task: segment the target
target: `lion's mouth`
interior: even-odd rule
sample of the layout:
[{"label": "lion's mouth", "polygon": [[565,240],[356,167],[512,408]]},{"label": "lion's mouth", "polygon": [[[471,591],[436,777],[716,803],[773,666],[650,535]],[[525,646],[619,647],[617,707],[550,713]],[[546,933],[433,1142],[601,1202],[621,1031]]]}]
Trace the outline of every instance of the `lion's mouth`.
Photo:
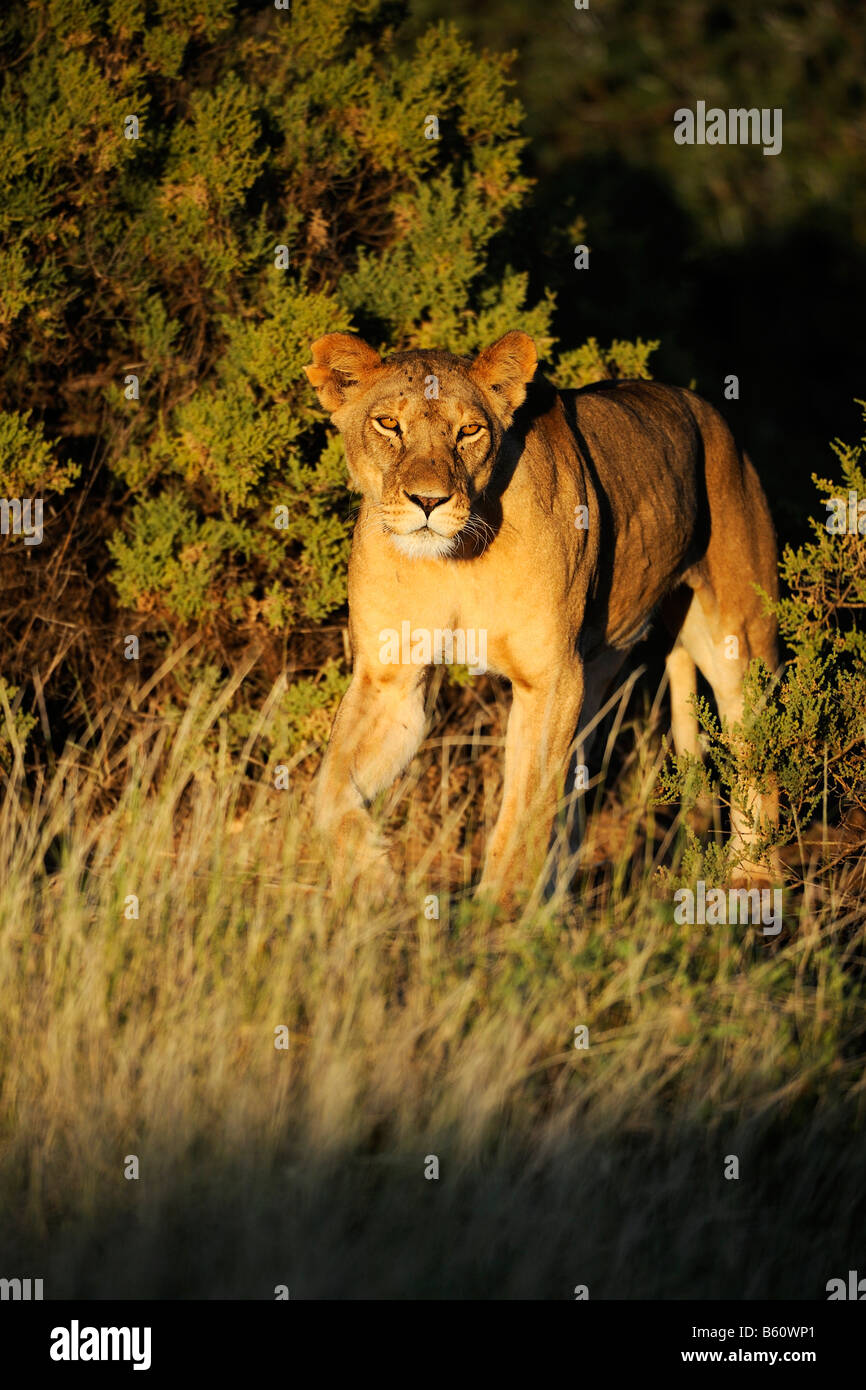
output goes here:
[{"label": "lion's mouth", "polygon": [[408,534],[422,534],[426,533],[433,536],[446,539],[451,539],[458,534],[462,526],[458,526],[456,530],[441,530],[433,526],[429,520],[420,525]]},{"label": "lion's mouth", "polygon": [[424,524],[409,532],[399,532],[386,526],[385,529],[392,542],[401,553],[415,558],[444,556],[452,553],[457,545],[460,532],[450,535],[445,535]]}]

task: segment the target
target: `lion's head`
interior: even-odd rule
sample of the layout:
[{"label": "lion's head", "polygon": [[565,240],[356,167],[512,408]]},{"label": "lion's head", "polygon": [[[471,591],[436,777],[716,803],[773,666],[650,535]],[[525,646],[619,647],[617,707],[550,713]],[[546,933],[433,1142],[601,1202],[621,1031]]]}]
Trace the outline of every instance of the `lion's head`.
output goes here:
[{"label": "lion's head", "polygon": [[312,344],[313,365],[305,369],[323,405],[344,438],[351,480],[364,495],[383,529],[404,554],[417,557],[445,556],[456,551],[459,536],[470,521],[474,502],[488,485],[504,432],[522,402],[537,365],[536,346],[524,332],[512,331],[470,361],[442,351],[415,350],[398,353],[384,360],[365,341],[347,334],[328,334]]}]

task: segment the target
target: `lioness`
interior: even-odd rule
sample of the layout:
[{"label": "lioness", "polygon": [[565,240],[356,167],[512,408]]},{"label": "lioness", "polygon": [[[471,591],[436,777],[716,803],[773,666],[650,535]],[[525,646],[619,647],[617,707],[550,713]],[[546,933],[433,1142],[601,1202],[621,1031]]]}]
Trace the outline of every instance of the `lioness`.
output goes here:
[{"label": "lioness", "polygon": [[[742,677],[753,656],[776,668],[776,626],[752,586],[777,593],[776,546],[768,505],[754,469],[716,409],[688,390],[633,379],[559,391],[540,373],[533,339],[514,330],[470,360],[432,349],[401,352],[384,359],[358,337],[334,332],[314,342],[307,375],[344,440],[351,480],[363,496],[349,567],[350,636],[354,657],[353,680],[338,710],[316,790],[317,824],[354,856],[378,850],[367,804],[408,765],[423,736],[428,643],[396,655],[383,633],[484,633],[489,668],[511,680],[513,696],[506,741],[503,797],[479,887],[494,896],[509,896],[527,871],[534,871],[546,846],[576,732],[593,719],[626,655],[659,612],[675,638],[668,662],[675,748],[699,754],[697,721],[688,701],[699,667],[712,686],[721,716],[739,722],[743,713]],[[744,851],[756,832],[744,814],[733,814],[733,831]],[[773,818],[771,798],[753,798],[755,817]]]}]

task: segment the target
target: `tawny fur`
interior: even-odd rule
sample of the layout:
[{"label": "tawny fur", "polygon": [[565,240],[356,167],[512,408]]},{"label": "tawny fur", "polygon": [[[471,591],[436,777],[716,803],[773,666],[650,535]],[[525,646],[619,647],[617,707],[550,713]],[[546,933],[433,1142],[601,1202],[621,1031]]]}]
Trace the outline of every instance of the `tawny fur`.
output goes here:
[{"label": "tawny fur", "polygon": [[[408,621],[413,629],[486,632],[488,668],[512,681],[513,699],[506,740],[504,785],[500,813],[490,838],[480,888],[505,897],[539,867],[577,731],[592,720],[626,655],[660,612],[676,639],[668,661],[674,739],[679,750],[698,751],[696,722],[688,703],[698,666],[712,686],[721,715],[733,721],[742,718],[742,678],[752,656],[777,667],[776,628],[752,585],[777,593],[776,544],[769,510],[755,471],[716,409],[689,391],[644,381],[606,382],[577,391],[557,391],[540,373],[532,339],[514,331],[470,361],[440,351],[408,351],[382,361],[371,347],[350,335],[332,334],[314,343],[308,375],[344,439],[351,479],[363,495],[349,569],[350,636],[354,658],[354,677],[338,711],[316,792],[317,823],[353,857],[380,852],[366,805],[405,768],[422,741],[427,670],[412,664],[382,664],[382,632]],[[755,798],[751,809],[764,821],[774,818],[771,798]],[[739,814],[732,827],[745,850],[754,833]]]}]

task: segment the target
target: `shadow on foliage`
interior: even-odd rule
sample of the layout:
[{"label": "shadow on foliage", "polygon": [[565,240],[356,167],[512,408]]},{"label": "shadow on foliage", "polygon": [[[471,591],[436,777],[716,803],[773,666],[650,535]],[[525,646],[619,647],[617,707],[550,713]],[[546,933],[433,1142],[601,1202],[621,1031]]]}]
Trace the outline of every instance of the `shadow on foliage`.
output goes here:
[{"label": "shadow on foliage", "polygon": [[[5,1223],[0,1250],[3,1270],[45,1278],[45,1298],[274,1298],[277,1285],[287,1285],[292,1298],[573,1299],[576,1285],[587,1285],[591,1299],[768,1298],[825,1299],[827,1281],[855,1268],[866,1232],[866,1201],[862,1189],[863,1144],[840,1114],[819,1119],[804,1111],[732,1127],[670,1129],[603,1137],[574,1132],[547,1151],[499,1152],[461,1162],[451,1143],[432,1140],[408,1155],[373,1152],[260,1168],[253,1153],[215,1162],[203,1153],[166,1186],[118,1178],[118,1190],[90,1223],[66,1219],[41,1240],[25,1231],[21,1214]],[[423,1176],[431,1153],[440,1158],[439,1180]]]}]

